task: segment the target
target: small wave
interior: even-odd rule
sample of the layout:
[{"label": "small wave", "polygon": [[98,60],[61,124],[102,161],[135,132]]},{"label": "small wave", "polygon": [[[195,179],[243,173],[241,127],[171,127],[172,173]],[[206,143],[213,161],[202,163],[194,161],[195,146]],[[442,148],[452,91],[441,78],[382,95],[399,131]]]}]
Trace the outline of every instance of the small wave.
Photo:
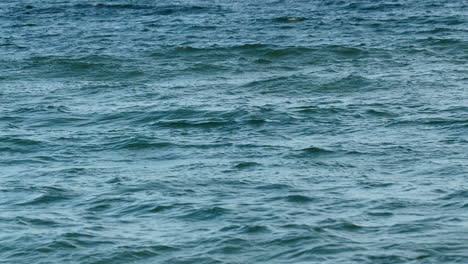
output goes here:
[{"label": "small wave", "polygon": [[36,7],[31,5],[27,5],[22,8],[17,8],[10,10],[13,12],[21,12],[22,14],[29,15],[52,15],[57,14],[66,13],[68,9],[68,6],[60,6],[60,5],[49,7]]},{"label": "small wave", "polygon": [[197,72],[204,72],[211,73],[230,70],[228,67],[223,66],[214,64],[200,63],[195,63],[197,64],[188,67],[183,70],[184,71],[188,73]]},{"label": "small wave", "polygon": [[240,231],[244,233],[250,234],[263,233],[270,232],[270,230],[267,226],[261,225],[250,225],[242,227]]},{"label": "small wave", "polygon": [[[248,117],[249,112],[242,109],[231,109],[220,111],[203,110],[190,108],[177,108],[177,109],[154,111],[143,111],[125,112],[106,114],[102,115],[98,120],[99,122],[106,121],[110,121],[114,122],[118,120],[126,121],[128,120],[133,124],[156,125],[169,126],[179,126],[183,127],[198,126],[207,126],[228,125],[236,122],[236,120],[244,117]],[[246,122],[250,120],[247,118]]]},{"label": "small wave", "polygon": [[47,204],[59,201],[67,200],[68,198],[65,196],[59,195],[55,195],[45,194],[38,197],[37,197],[31,201],[19,204],[22,205],[30,205]]},{"label": "small wave", "polygon": [[[252,56],[259,57],[262,59],[271,59],[289,56],[300,59],[296,56],[315,55],[318,60],[319,56],[328,55],[338,56],[341,58],[350,57],[348,58],[357,57],[362,57],[370,55],[370,51],[365,49],[351,46],[339,45],[325,45],[303,46],[283,46],[258,43],[254,43],[252,44],[248,44],[229,46],[221,46],[217,45],[201,47],[183,46],[176,46],[174,51],[183,52],[186,54],[224,54],[227,56],[231,56],[234,54],[241,54],[244,56]],[[376,49],[372,52],[386,53],[388,51]]]},{"label": "small wave", "polygon": [[98,253],[90,254],[84,258],[87,263],[103,264],[104,263],[132,263],[138,261],[142,261],[155,258],[154,257],[166,255],[179,250],[178,248],[162,244],[157,244],[155,245],[129,245],[114,247],[109,247],[105,254],[100,252]]},{"label": "small wave", "polygon": [[3,144],[12,144],[20,146],[30,146],[41,145],[43,142],[36,140],[28,139],[24,138],[8,137],[0,137],[0,142]]},{"label": "small wave", "polygon": [[244,248],[241,246],[231,245],[227,245],[225,246],[220,246],[213,249],[208,252],[210,254],[226,254],[224,255],[233,254],[238,254],[242,252]]},{"label": "small wave", "polygon": [[58,78],[83,77],[96,78],[100,80],[100,81],[108,79],[125,79],[143,76],[145,73],[137,68],[129,65],[125,65],[127,62],[119,58],[110,56],[86,56],[77,58],[73,57],[48,56],[44,57],[32,57],[24,62],[24,70],[32,71],[36,72],[39,77],[46,78]]},{"label": "small wave", "polygon": [[163,120],[153,123],[153,126],[167,127],[174,128],[186,128],[190,127],[197,128],[211,128],[223,126],[228,126],[232,125],[232,123],[227,121],[202,121],[182,120]]},{"label": "small wave", "polygon": [[300,250],[299,250],[293,254],[290,255],[291,258],[297,258],[301,257],[301,258],[320,255],[334,255],[346,252],[353,252],[363,250],[366,248],[360,247],[351,246],[341,243],[340,244],[334,243],[329,243],[322,245],[316,246],[310,249]]},{"label": "small wave", "polygon": [[230,210],[220,207],[210,207],[208,208],[204,208],[193,210],[193,212],[191,212],[185,215],[181,216],[182,219],[191,220],[196,220],[200,221],[205,220],[211,220],[222,216],[227,214]]},{"label": "small wave", "polygon": [[105,3],[98,2],[87,5],[82,5],[84,4],[78,5],[75,6],[78,7],[86,7],[105,8],[126,9],[145,9],[152,8],[152,6],[148,5],[127,4],[117,4]]},{"label": "small wave", "polygon": [[308,147],[301,150],[302,151],[306,153],[315,154],[319,154],[332,153],[334,152],[323,148],[316,147],[310,146],[312,147]]},{"label": "small wave", "polygon": [[112,209],[113,205],[118,205],[125,202],[130,202],[130,201],[124,198],[118,197],[104,197],[106,198],[93,199],[89,201],[84,204],[87,208],[86,210],[90,212],[101,212],[105,211],[110,210]]},{"label": "small wave", "polygon": [[367,213],[369,216],[384,217],[390,217],[394,215],[392,212],[382,211],[371,211]]},{"label": "small wave", "polygon": [[270,45],[258,43],[253,43],[251,44],[246,44],[230,46],[216,46],[218,45],[212,46],[203,47],[181,46],[176,46],[175,49],[176,51],[185,52],[203,52],[201,53],[212,51],[216,52],[217,51],[256,51],[265,49],[269,47],[270,47]]},{"label": "small wave", "polygon": [[388,201],[375,206],[370,209],[375,210],[391,210],[402,209],[407,208],[411,206],[411,203],[404,201],[396,200],[394,201]]},{"label": "small wave", "polygon": [[[371,255],[367,254],[363,254],[361,258],[363,263],[365,262],[372,263],[409,263],[413,261],[414,259],[412,258],[398,255],[390,254],[377,254]],[[426,257],[422,257],[420,256],[415,259],[419,260],[422,260]]]},{"label": "small wave", "polygon": [[257,80],[250,82],[243,86],[248,87],[257,87],[272,84],[278,84],[283,83],[289,80],[289,78],[287,77],[282,76],[278,77],[274,77],[262,80]]},{"label": "small wave", "polygon": [[441,53],[448,54],[456,56],[462,56],[468,54],[468,42],[464,40],[460,39],[453,39],[444,38],[442,39],[430,37],[428,38],[417,41],[425,47],[436,51],[436,53]]},{"label": "small wave", "polygon": [[47,142],[35,140],[25,138],[9,137],[1,137],[0,135],[0,152],[19,153],[27,153],[39,151],[50,144],[45,143]]},{"label": "small wave", "polygon": [[468,198],[468,190],[458,190],[444,196],[441,198],[440,199],[444,200],[461,199],[461,200],[466,199]]},{"label": "small wave", "polygon": [[133,138],[114,143],[109,144],[109,146],[113,149],[124,149],[133,150],[154,149],[161,149],[176,146],[176,145],[170,142],[158,142],[158,141],[154,139],[144,138],[140,138],[136,137],[138,138]]},{"label": "small wave", "polygon": [[316,199],[313,198],[308,196],[302,195],[289,195],[285,197],[284,196],[284,200],[291,203],[307,203],[314,202]]},{"label": "small wave", "polygon": [[272,21],[283,23],[299,22],[304,21],[307,19],[304,17],[280,17],[272,19]]},{"label": "small wave", "polygon": [[394,113],[389,111],[378,110],[374,109],[370,109],[366,110],[366,113],[370,115],[376,116],[389,117],[393,117],[398,116]]},{"label": "small wave", "polygon": [[34,225],[52,227],[57,227],[62,226],[62,224],[56,221],[55,221],[48,219],[36,218],[24,217],[20,216],[15,218],[16,222],[22,225]]},{"label": "small wave", "polygon": [[174,205],[159,205],[152,207],[149,211],[149,212],[154,213],[159,213],[174,208]]},{"label": "small wave", "polygon": [[264,185],[257,186],[256,189],[263,190],[273,190],[271,191],[280,190],[285,190],[292,189],[292,187],[288,185],[284,184],[268,184]]},{"label": "small wave", "polygon": [[203,13],[214,10],[212,8],[201,6],[177,6],[176,5],[172,6],[158,7],[155,11],[156,14],[163,15],[171,15],[177,13],[191,14],[198,13]]},{"label": "small wave", "polygon": [[314,147],[316,146],[312,146],[310,147],[309,147],[294,151],[295,152],[291,153],[291,157],[298,158],[303,158],[320,157],[332,154],[335,152],[324,148]]},{"label": "small wave", "polygon": [[338,90],[341,92],[355,92],[360,91],[364,88],[368,87],[372,84],[371,80],[361,76],[357,75],[348,75],[348,76],[341,78],[331,82],[329,82],[320,86],[320,90],[325,91],[330,91],[332,92]]},{"label": "small wave", "polygon": [[443,126],[450,125],[456,125],[460,124],[464,125],[468,125],[468,119],[439,119],[435,118],[433,119],[425,120],[421,120],[423,124],[428,125],[445,125]]},{"label": "small wave", "polygon": [[389,12],[390,10],[394,11],[394,9],[398,9],[406,7],[402,4],[398,3],[372,3],[370,4],[366,4],[359,7],[359,9],[367,11],[382,11]]},{"label": "small wave", "polygon": [[282,48],[275,48],[268,50],[267,50],[261,54],[263,56],[270,59],[280,58],[290,56],[299,56],[313,53],[313,52],[317,51],[317,50],[313,48],[301,47],[286,47]]},{"label": "small wave", "polygon": [[254,60],[254,63],[261,64],[269,64],[273,62],[273,61],[266,59],[258,59]]},{"label": "small wave", "polygon": [[269,243],[267,244],[278,245],[282,247],[288,246],[292,247],[300,245],[303,245],[316,242],[319,238],[319,237],[314,234],[310,234],[310,232],[299,234],[294,232],[286,235],[283,235],[280,237],[267,242]]},{"label": "small wave", "polygon": [[29,201],[25,202],[18,203],[18,205],[26,206],[27,205],[45,205],[57,202],[60,202],[71,199],[71,191],[69,190],[64,189],[55,187],[44,187],[46,188],[42,188],[38,191],[44,192],[43,193]]},{"label": "small wave", "polygon": [[462,119],[455,119],[433,118],[426,118],[424,119],[415,119],[399,120],[397,119],[387,124],[387,126],[410,125],[414,125],[435,126],[449,128],[468,127],[468,120]]},{"label": "small wave", "polygon": [[143,15],[159,15],[166,16],[176,14],[193,14],[210,12],[219,10],[219,7],[188,5],[162,5],[128,4],[112,3],[98,2],[91,4],[79,4],[72,7],[71,9],[95,9],[96,11],[107,12],[122,12],[127,11],[134,12],[138,12]]},{"label": "small wave", "polygon": [[342,219],[329,219],[325,220],[320,223],[321,224],[323,228],[335,230],[344,231],[356,232],[361,230],[365,228],[364,227],[354,223],[353,222]]},{"label": "small wave", "polygon": [[256,162],[240,162],[235,165],[234,166],[235,169],[246,169],[259,166],[260,164]]},{"label": "small wave", "polygon": [[241,252],[244,248],[252,246],[252,243],[245,239],[239,238],[227,238],[222,240],[218,243],[217,244],[216,248],[210,251],[210,253],[232,254]]},{"label": "small wave", "polygon": [[322,114],[326,115],[331,114],[335,114],[346,111],[344,108],[335,106],[326,106],[328,107],[320,106],[297,106],[289,108],[294,112],[309,116],[309,114]]}]

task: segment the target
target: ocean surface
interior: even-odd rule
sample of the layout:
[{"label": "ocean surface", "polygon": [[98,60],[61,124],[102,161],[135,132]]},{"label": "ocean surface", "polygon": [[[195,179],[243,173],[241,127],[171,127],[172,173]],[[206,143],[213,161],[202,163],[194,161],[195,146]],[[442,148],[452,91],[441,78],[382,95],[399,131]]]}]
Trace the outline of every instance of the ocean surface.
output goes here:
[{"label": "ocean surface", "polygon": [[0,9],[0,263],[53,264],[71,263],[94,264],[134,263],[189,264],[311,263],[330,264],[425,264],[468,263],[468,2],[463,0],[396,0],[392,1],[274,0],[183,0],[177,1],[121,0],[111,1],[61,0],[1,0]]}]

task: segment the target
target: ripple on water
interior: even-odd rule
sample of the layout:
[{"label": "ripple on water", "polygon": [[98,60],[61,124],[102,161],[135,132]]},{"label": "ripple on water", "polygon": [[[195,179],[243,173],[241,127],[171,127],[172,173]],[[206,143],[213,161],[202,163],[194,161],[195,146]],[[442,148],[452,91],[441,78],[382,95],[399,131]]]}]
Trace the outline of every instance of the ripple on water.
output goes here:
[{"label": "ripple on water", "polygon": [[222,207],[215,206],[213,207],[209,207],[196,209],[192,209],[186,214],[181,216],[180,218],[189,221],[199,221],[212,220],[216,218],[224,216],[228,214],[229,214],[230,210]]},{"label": "ripple on water", "polygon": [[64,0],[22,1],[0,0],[0,210],[0,263],[262,263],[437,264],[468,263],[466,165],[468,116],[466,80],[466,2],[437,0],[351,1],[213,1],[191,0],[86,1]]}]

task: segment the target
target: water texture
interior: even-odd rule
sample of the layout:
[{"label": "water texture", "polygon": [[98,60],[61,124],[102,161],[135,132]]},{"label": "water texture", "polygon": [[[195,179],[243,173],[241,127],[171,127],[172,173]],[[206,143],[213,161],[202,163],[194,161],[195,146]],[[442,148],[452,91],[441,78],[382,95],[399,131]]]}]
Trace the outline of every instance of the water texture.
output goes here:
[{"label": "water texture", "polygon": [[461,0],[334,1],[330,0],[239,1],[213,0],[150,1],[146,0],[87,1],[83,0],[1,0],[0,11],[0,263],[126,263],[205,264],[216,263],[427,264],[468,263],[468,2]]}]

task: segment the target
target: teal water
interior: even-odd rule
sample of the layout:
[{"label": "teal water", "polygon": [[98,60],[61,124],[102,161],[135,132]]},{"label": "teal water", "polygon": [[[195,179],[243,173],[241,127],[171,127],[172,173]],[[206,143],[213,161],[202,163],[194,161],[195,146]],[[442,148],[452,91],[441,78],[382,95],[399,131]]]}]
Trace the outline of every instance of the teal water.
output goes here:
[{"label": "teal water", "polygon": [[427,264],[468,263],[468,3],[462,0],[326,1],[261,0],[257,1],[193,0],[168,1],[2,0],[0,10],[0,263],[197,263],[224,263]]}]

